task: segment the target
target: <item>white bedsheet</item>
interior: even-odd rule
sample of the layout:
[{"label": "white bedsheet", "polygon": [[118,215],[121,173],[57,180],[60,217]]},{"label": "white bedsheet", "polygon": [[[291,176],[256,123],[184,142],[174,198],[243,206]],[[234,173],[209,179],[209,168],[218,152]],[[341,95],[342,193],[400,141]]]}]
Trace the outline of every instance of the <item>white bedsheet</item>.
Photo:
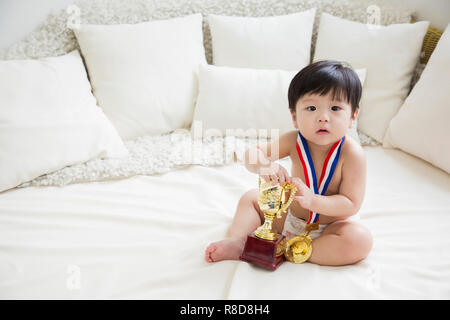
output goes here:
[{"label": "white bedsheet", "polygon": [[[81,299],[323,299],[379,299],[450,298],[450,177],[445,172],[403,152],[375,147],[365,147],[368,161],[368,175],[366,197],[360,212],[361,220],[371,231],[374,237],[374,246],[368,258],[356,265],[341,267],[324,267],[308,263],[296,265],[285,262],[277,271],[267,271],[239,261],[227,261],[209,264],[204,261],[204,250],[209,242],[223,238],[231,222],[237,202],[245,191],[256,187],[257,177],[239,164],[217,167],[196,166],[155,176],[138,176],[121,180],[68,185],[64,187],[31,187],[0,192],[0,299]],[[288,159],[280,161],[289,166]]]}]

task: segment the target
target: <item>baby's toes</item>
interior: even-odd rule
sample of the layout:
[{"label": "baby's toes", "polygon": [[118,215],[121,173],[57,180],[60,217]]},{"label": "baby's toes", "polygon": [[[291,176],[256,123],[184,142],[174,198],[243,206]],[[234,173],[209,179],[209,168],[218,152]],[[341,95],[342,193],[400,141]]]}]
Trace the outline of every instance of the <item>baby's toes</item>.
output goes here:
[{"label": "baby's toes", "polygon": [[206,248],[205,253],[205,260],[208,262],[214,262],[214,261],[211,256],[211,255],[217,248],[217,246],[213,243]]}]

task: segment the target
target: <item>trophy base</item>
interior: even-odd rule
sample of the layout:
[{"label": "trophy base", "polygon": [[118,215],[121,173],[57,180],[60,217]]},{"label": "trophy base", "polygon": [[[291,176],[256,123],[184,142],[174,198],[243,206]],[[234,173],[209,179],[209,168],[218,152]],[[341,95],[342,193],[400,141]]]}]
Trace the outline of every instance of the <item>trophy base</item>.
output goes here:
[{"label": "trophy base", "polygon": [[243,261],[245,261],[266,269],[273,270],[277,269],[285,260],[284,254],[277,254],[277,249],[279,245],[284,239],[283,235],[278,234],[277,240],[266,240],[256,237],[253,231],[247,238],[243,252],[239,258]]}]

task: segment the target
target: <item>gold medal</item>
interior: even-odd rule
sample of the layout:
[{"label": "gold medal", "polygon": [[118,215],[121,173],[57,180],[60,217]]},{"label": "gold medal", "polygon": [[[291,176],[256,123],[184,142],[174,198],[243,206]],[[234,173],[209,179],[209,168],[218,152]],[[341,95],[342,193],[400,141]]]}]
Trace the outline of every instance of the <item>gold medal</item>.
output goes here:
[{"label": "gold medal", "polygon": [[304,262],[308,260],[312,253],[312,240],[308,233],[304,233],[304,234],[292,237],[286,242],[285,255],[287,260],[293,263],[299,264]]},{"label": "gold medal", "polygon": [[319,228],[319,224],[318,222],[314,222],[314,223],[307,224],[305,227],[305,232],[308,233],[313,230],[318,230]]}]

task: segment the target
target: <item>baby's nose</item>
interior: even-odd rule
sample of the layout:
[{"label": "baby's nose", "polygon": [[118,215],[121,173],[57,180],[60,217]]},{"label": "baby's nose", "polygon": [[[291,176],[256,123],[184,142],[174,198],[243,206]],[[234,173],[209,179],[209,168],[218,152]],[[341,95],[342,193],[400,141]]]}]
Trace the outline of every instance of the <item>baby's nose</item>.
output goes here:
[{"label": "baby's nose", "polygon": [[327,122],[329,121],[329,117],[328,113],[323,113],[319,115],[318,120],[320,122]]}]

